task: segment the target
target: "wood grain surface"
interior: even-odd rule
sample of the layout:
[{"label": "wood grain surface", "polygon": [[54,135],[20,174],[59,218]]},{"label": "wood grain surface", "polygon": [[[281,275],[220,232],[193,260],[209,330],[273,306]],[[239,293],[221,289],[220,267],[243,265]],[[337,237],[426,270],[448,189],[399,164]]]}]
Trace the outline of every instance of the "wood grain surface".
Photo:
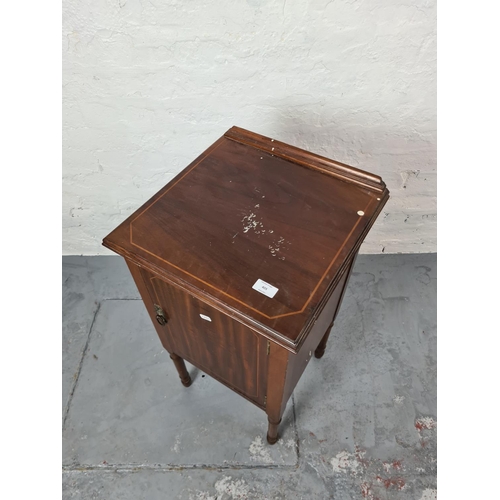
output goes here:
[{"label": "wood grain surface", "polygon": [[[326,295],[330,294],[348,262],[352,257],[388,197],[388,191],[379,177],[234,127],[230,131],[107,237],[104,244],[133,261],[160,273],[200,298],[216,304],[251,327],[288,348],[296,349],[303,340]],[[260,279],[279,289],[274,297],[270,298],[251,287]]]}]

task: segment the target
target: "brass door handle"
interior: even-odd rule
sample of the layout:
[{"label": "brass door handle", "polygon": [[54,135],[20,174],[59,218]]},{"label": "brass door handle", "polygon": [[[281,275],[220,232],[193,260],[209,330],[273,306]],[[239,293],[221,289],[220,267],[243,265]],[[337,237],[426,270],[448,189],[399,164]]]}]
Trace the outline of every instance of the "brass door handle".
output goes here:
[{"label": "brass door handle", "polygon": [[154,304],[156,315],[156,319],[159,324],[163,326],[167,324],[168,321],[166,317],[165,318],[165,314],[160,306],[156,304]]},{"label": "brass door handle", "polygon": [[164,326],[167,322],[167,321],[164,316],[157,314],[156,317],[157,322],[161,325]]}]

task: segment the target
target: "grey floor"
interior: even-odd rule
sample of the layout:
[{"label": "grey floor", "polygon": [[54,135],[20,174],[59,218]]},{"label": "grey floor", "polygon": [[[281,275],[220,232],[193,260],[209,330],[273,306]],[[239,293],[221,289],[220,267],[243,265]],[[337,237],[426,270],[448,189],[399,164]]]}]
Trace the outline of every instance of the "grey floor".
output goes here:
[{"label": "grey floor", "polygon": [[192,387],[183,388],[167,353],[163,350],[123,261],[118,257],[63,257],[63,499],[180,499],[199,500],[260,499],[403,499],[432,500],[436,498],[436,262],[435,254],[359,256],[325,355],[321,360],[312,359],[289,402],[281,428],[282,439],[272,447],[265,442],[266,418],[263,412],[193,367],[188,366],[194,380]]}]

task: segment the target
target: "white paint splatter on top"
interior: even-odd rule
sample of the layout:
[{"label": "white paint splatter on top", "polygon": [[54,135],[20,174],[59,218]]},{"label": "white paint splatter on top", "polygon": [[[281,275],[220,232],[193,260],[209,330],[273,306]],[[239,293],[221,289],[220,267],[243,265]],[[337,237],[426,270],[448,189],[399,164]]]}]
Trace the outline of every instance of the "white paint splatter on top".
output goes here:
[{"label": "white paint splatter on top", "polygon": [[268,449],[266,449],[262,440],[261,436],[257,436],[253,441],[250,446],[249,450],[251,455],[251,460],[256,461],[261,461],[265,463],[272,463],[273,461]]},{"label": "white paint splatter on top", "polygon": [[[285,251],[291,243],[291,242],[287,241],[282,237],[280,236],[277,240],[273,240],[273,241],[269,247],[271,254],[273,257],[278,256],[277,253],[278,252],[283,248]],[[285,260],[285,256],[282,256],[277,258],[279,258],[279,260]],[[270,234],[274,231],[270,230],[269,232]]]},{"label": "white paint splatter on top", "polygon": [[420,500],[437,500],[437,490],[435,489],[426,488],[423,492],[421,497]]},{"label": "white paint splatter on top", "polygon": [[[269,229],[265,229],[262,221],[258,219],[257,214],[252,211],[252,212],[240,219],[243,224],[243,233],[247,233],[251,231],[258,235],[273,234],[275,230]],[[286,241],[284,237],[280,236],[279,238],[275,238],[268,247],[272,256],[284,261],[287,258],[283,255],[279,256],[278,252],[288,249],[289,245],[291,245],[291,241]],[[257,203],[254,207],[255,211],[257,212],[261,205]],[[232,238],[234,238],[238,233]]]},{"label": "white paint splatter on top", "polygon": [[263,228],[263,226],[262,222],[256,219],[256,214],[252,213],[248,215],[243,217],[244,218],[240,221],[244,224],[243,228],[243,232],[246,233],[250,230],[253,230],[259,233],[261,231],[256,231],[257,228]]},{"label": "white paint splatter on top", "polygon": [[335,457],[330,460],[334,473],[340,472],[345,473],[349,472],[355,476],[359,473],[359,463],[354,455],[346,451],[340,451]]}]

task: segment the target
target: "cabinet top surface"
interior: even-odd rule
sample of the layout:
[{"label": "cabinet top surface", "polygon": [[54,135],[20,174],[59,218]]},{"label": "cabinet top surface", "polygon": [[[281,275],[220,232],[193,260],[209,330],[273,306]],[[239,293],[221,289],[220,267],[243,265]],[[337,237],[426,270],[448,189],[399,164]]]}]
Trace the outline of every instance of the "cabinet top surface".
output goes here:
[{"label": "cabinet top surface", "polygon": [[295,345],[309,324],[313,322],[318,310],[388,198],[388,191],[379,177],[244,130],[233,127],[177,176],[104,239],[105,246],[200,295],[229,312],[266,331],[284,344]]}]

